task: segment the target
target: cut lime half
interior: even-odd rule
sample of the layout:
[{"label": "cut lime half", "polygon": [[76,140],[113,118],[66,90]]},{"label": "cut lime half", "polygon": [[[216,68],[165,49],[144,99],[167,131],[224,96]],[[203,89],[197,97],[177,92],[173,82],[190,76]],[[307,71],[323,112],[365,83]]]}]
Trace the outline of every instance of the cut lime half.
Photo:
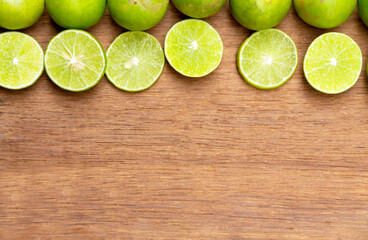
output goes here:
[{"label": "cut lime half", "polygon": [[8,32],[0,34],[0,86],[13,90],[19,90],[30,86],[36,82],[42,74],[44,67],[44,56],[42,48],[35,39],[25,34],[18,32]]},{"label": "cut lime half", "polygon": [[210,24],[202,20],[188,19],[190,20],[184,20],[174,25],[169,31],[166,36],[165,43],[165,54],[168,61],[175,70],[185,76],[190,77],[202,77],[207,75],[214,71],[219,65],[221,61],[223,52],[223,43],[219,34]]},{"label": "cut lime half", "polygon": [[124,33],[117,37],[113,43],[110,46],[106,53],[107,59],[107,63],[106,76],[116,87],[124,91],[135,92],[146,90],[154,84],[160,76],[163,70],[165,60],[162,48],[159,42],[151,35],[147,33],[138,31],[133,31]]},{"label": "cut lime half", "polygon": [[313,88],[324,93],[331,94],[336,94],[344,92],[353,86],[357,81],[360,75],[362,68],[362,54],[360,49],[353,39],[342,33],[326,33],[315,39],[308,49],[308,50],[304,59],[304,73],[307,80]]},{"label": "cut lime half", "polygon": [[66,30],[54,37],[50,42],[46,50],[45,61],[46,71],[51,80],[58,86],[63,89],[76,92],[89,89],[96,85],[104,75],[106,64],[106,60],[104,51],[100,43],[92,35],[85,31],[79,30]]},{"label": "cut lime half", "polygon": [[239,72],[247,83],[255,87],[261,89],[273,89],[279,87],[288,81],[293,75],[297,67],[298,59],[297,49],[291,38],[282,31],[275,29],[269,29],[256,32],[249,37],[241,46],[238,52],[237,63]]}]

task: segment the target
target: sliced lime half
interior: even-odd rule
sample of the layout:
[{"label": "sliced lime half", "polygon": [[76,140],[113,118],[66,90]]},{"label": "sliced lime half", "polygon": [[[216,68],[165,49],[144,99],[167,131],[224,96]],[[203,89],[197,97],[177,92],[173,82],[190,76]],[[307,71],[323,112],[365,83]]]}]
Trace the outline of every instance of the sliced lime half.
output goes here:
[{"label": "sliced lime half", "polygon": [[238,70],[246,82],[255,87],[261,89],[273,89],[279,87],[288,81],[293,75],[297,67],[298,59],[297,49],[291,38],[282,31],[275,29],[269,29],[256,32],[249,37],[241,46],[238,52],[237,60]]},{"label": "sliced lime half", "polygon": [[169,31],[166,36],[165,43],[165,54],[168,61],[175,70],[185,76],[192,77],[202,77],[207,75],[214,71],[219,65],[221,61],[223,53],[223,43],[219,34],[210,24],[202,20],[188,19],[190,20],[184,20],[174,25]]},{"label": "sliced lime half", "polygon": [[160,76],[163,70],[165,60],[163,50],[158,40],[148,33],[137,31],[133,31],[124,33],[117,37],[113,43],[112,43],[107,51],[107,63],[106,76],[116,87],[124,91],[135,92],[146,90],[154,84]]},{"label": "sliced lime half", "polygon": [[360,49],[353,39],[342,33],[326,33],[315,39],[308,49],[308,50],[304,59],[304,73],[307,80],[313,88],[324,93],[331,94],[337,94],[345,91],[351,88],[357,81],[361,73],[362,67],[362,54]]},{"label": "sliced lime half", "polygon": [[50,42],[46,50],[45,61],[46,71],[51,80],[58,86],[63,89],[77,92],[89,89],[96,85],[104,75],[106,64],[106,60],[104,51],[99,41],[86,31],[78,30],[66,30],[54,37]]},{"label": "sliced lime half", "polygon": [[30,86],[36,82],[42,74],[44,67],[44,56],[42,48],[35,39],[25,34],[18,32],[8,32],[0,34],[0,86],[13,90],[19,90]]}]

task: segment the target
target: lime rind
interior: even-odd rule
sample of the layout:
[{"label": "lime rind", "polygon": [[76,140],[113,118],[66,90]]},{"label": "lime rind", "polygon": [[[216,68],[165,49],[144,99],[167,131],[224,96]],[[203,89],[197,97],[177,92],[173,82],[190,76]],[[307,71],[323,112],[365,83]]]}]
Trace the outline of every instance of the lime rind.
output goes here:
[{"label": "lime rind", "polygon": [[[363,63],[361,50],[357,43],[351,38],[344,34],[335,32],[331,32],[322,35],[315,39],[309,47],[305,56],[303,66],[305,77],[310,85],[315,89],[326,94],[338,94],[346,91],[355,85],[358,80],[362,70]],[[334,79],[330,79],[332,75]],[[345,63],[342,65],[338,63]]]},{"label": "lime rind", "polygon": [[173,0],[172,2],[176,9],[177,9],[182,13],[192,18],[198,19],[202,19],[207,18],[216,14],[223,8],[227,1],[228,0],[199,0],[201,1],[195,0]]},{"label": "lime rind", "polygon": [[256,32],[246,39],[240,47],[237,54],[237,66],[240,74],[247,83],[256,88],[266,90],[275,89],[285,84],[295,73],[298,63],[298,57],[297,48],[295,44],[289,36],[280,30],[276,29],[268,29]]},{"label": "lime rind", "polygon": [[170,29],[165,38],[165,56],[169,63],[176,71],[185,76],[194,78],[198,78],[206,76],[213,72],[221,63],[223,54],[223,43],[219,34],[216,29],[206,22],[202,20],[194,19],[187,19],[177,23]]},{"label": "lime rind", "polygon": [[164,53],[161,45],[157,39],[148,33],[139,31],[129,31],[118,36],[109,47],[106,54],[107,58],[107,62],[106,77],[113,85],[119,89],[129,92],[137,92],[145,90],[155,84],[163,72],[165,60]]},{"label": "lime rind", "polygon": [[88,32],[81,30],[72,29],[63,31],[53,38],[48,45],[46,52],[45,59],[46,72],[50,79],[59,87],[65,90],[75,92],[79,92],[87,90],[97,85],[104,75],[107,66],[105,52],[100,42]]},{"label": "lime rind", "polygon": [[32,86],[40,77],[44,70],[44,53],[41,47],[37,41],[29,35],[19,32],[7,32],[0,34],[0,42],[1,46],[0,53],[0,86],[12,90],[19,90]]}]

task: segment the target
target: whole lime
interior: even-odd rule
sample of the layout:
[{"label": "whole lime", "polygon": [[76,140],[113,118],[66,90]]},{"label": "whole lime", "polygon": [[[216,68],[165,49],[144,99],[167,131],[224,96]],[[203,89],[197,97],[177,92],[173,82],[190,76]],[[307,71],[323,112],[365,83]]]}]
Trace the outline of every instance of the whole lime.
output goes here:
[{"label": "whole lime", "polygon": [[360,16],[362,20],[365,24],[367,27],[368,25],[368,1],[366,0],[358,0],[358,7]]},{"label": "whole lime", "polygon": [[211,16],[215,14],[220,11],[225,4],[227,0],[172,0],[172,1],[174,5],[179,11],[188,16],[194,18],[206,18]]},{"label": "whole lime", "polygon": [[240,24],[249,29],[254,30],[262,30],[271,28],[279,24],[287,15],[291,7],[292,0],[230,0],[230,6],[231,12],[233,16]]},{"label": "whole lime", "polygon": [[149,29],[153,27],[160,22],[166,13],[169,4],[169,0],[107,0],[108,8],[113,19],[122,27],[129,30],[141,31]]},{"label": "whole lime", "polygon": [[46,6],[49,13],[52,19],[60,26],[64,28],[85,29],[91,27],[100,21],[106,9],[106,0],[46,0]]},{"label": "whole lime", "polygon": [[333,28],[338,26],[344,23],[350,16],[353,12],[357,4],[357,0],[294,0],[294,5],[297,12],[301,19],[310,25],[318,28],[327,29]]},{"label": "whole lime", "polygon": [[16,0],[18,1],[10,0],[0,0],[0,27],[5,28],[11,30],[17,30],[26,28],[32,26],[40,17],[44,13],[45,1],[43,0]]}]

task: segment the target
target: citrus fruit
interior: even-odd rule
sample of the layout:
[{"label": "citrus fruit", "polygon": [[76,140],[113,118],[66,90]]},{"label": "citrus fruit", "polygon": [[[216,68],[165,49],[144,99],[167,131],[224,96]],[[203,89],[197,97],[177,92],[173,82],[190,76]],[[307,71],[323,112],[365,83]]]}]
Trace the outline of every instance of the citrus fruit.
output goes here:
[{"label": "citrus fruit", "polygon": [[256,32],[249,37],[241,46],[238,52],[237,59],[238,70],[246,82],[255,87],[261,89],[273,89],[279,87],[288,81],[293,75],[296,69],[298,61],[297,49],[291,38],[282,31],[275,29],[269,29]]},{"label": "citrus fruit", "polygon": [[18,32],[8,32],[0,34],[0,86],[14,90],[26,88],[35,83],[42,73],[44,68],[44,56],[42,48],[35,39],[25,34]]},{"label": "citrus fruit", "polygon": [[106,9],[106,0],[61,0],[46,0],[46,6],[49,13],[52,19],[60,26],[64,28],[85,29],[91,27],[99,22],[103,15]]},{"label": "citrus fruit", "polygon": [[31,0],[33,1],[25,0],[0,0],[0,27],[11,30],[17,30],[27,28],[33,25],[40,18],[44,11],[45,1],[43,0]]},{"label": "citrus fruit", "polygon": [[120,26],[129,30],[134,30],[138,31],[150,29],[156,25],[161,21],[165,14],[168,8],[169,0],[107,0],[108,8],[112,17]]},{"label": "citrus fruit", "polygon": [[201,20],[190,19],[188,20],[184,20],[175,24],[169,31],[166,36],[165,43],[165,55],[170,65],[178,72],[185,76],[192,77],[202,77],[207,75],[214,71],[217,68],[221,61],[223,52],[223,44],[219,34],[211,25],[206,22]]},{"label": "citrus fruit", "polygon": [[107,59],[106,77],[119,89],[131,92],[138,92],[147,89],[153,85],[160,76],[163,70],[165,60],[163,50],[158,40],[148,33],[137,31],[123,33],[119,36],[118,36],[110,46],[106,53]]},{"label": "citrus fruit", "polygon": [[304,73],[306,78],[312,87],[322,92],[330,94],[337,94],[346,91],[354,85],[358,79],[362,68],[362,54],[358,45],[349,37],[341,33],[326,33],[317,38],[309,47],[304,60]]},{"label": "citrus fruit", "polygon": [[172,2],[177,9],[184,14],[190,17],[197,18],[206,18],[211,16],[215,14],[220,11],[225,4],[227,0],[172,0]]},{"label": "citrus fruit", "polygon": [[301,19],[310,25],[318,28],[327,29],[336,27],[344,23],[350,16],[353,12],[357,4],[357,0],[294,0],[294,5],[297,12]]},{"label": "citrus fruit", "polygon": [[368,1],[366,0],[358,0],[358,7],[360,16],[362,20],[365,24],[367,27],[368,25]]},{"label": "citrus fruit", "polygon": [[279,24],[287,15],[290,9],[293,0],[230,0],[230,9],[233,16],[240,24],[249,29],[254,30],[262,30],[271,28]]},{"label": "citrus fruit", "polygon": [[106,64],[105,53],[100,43],[90,33],[80,30],[67,30],[60,33],[51,40],[47,48],[45,56],[45,61],[46,71],[51,80],[59,87],[71,91],[83,91],[93,87],[97,84],[104,74]]}]

